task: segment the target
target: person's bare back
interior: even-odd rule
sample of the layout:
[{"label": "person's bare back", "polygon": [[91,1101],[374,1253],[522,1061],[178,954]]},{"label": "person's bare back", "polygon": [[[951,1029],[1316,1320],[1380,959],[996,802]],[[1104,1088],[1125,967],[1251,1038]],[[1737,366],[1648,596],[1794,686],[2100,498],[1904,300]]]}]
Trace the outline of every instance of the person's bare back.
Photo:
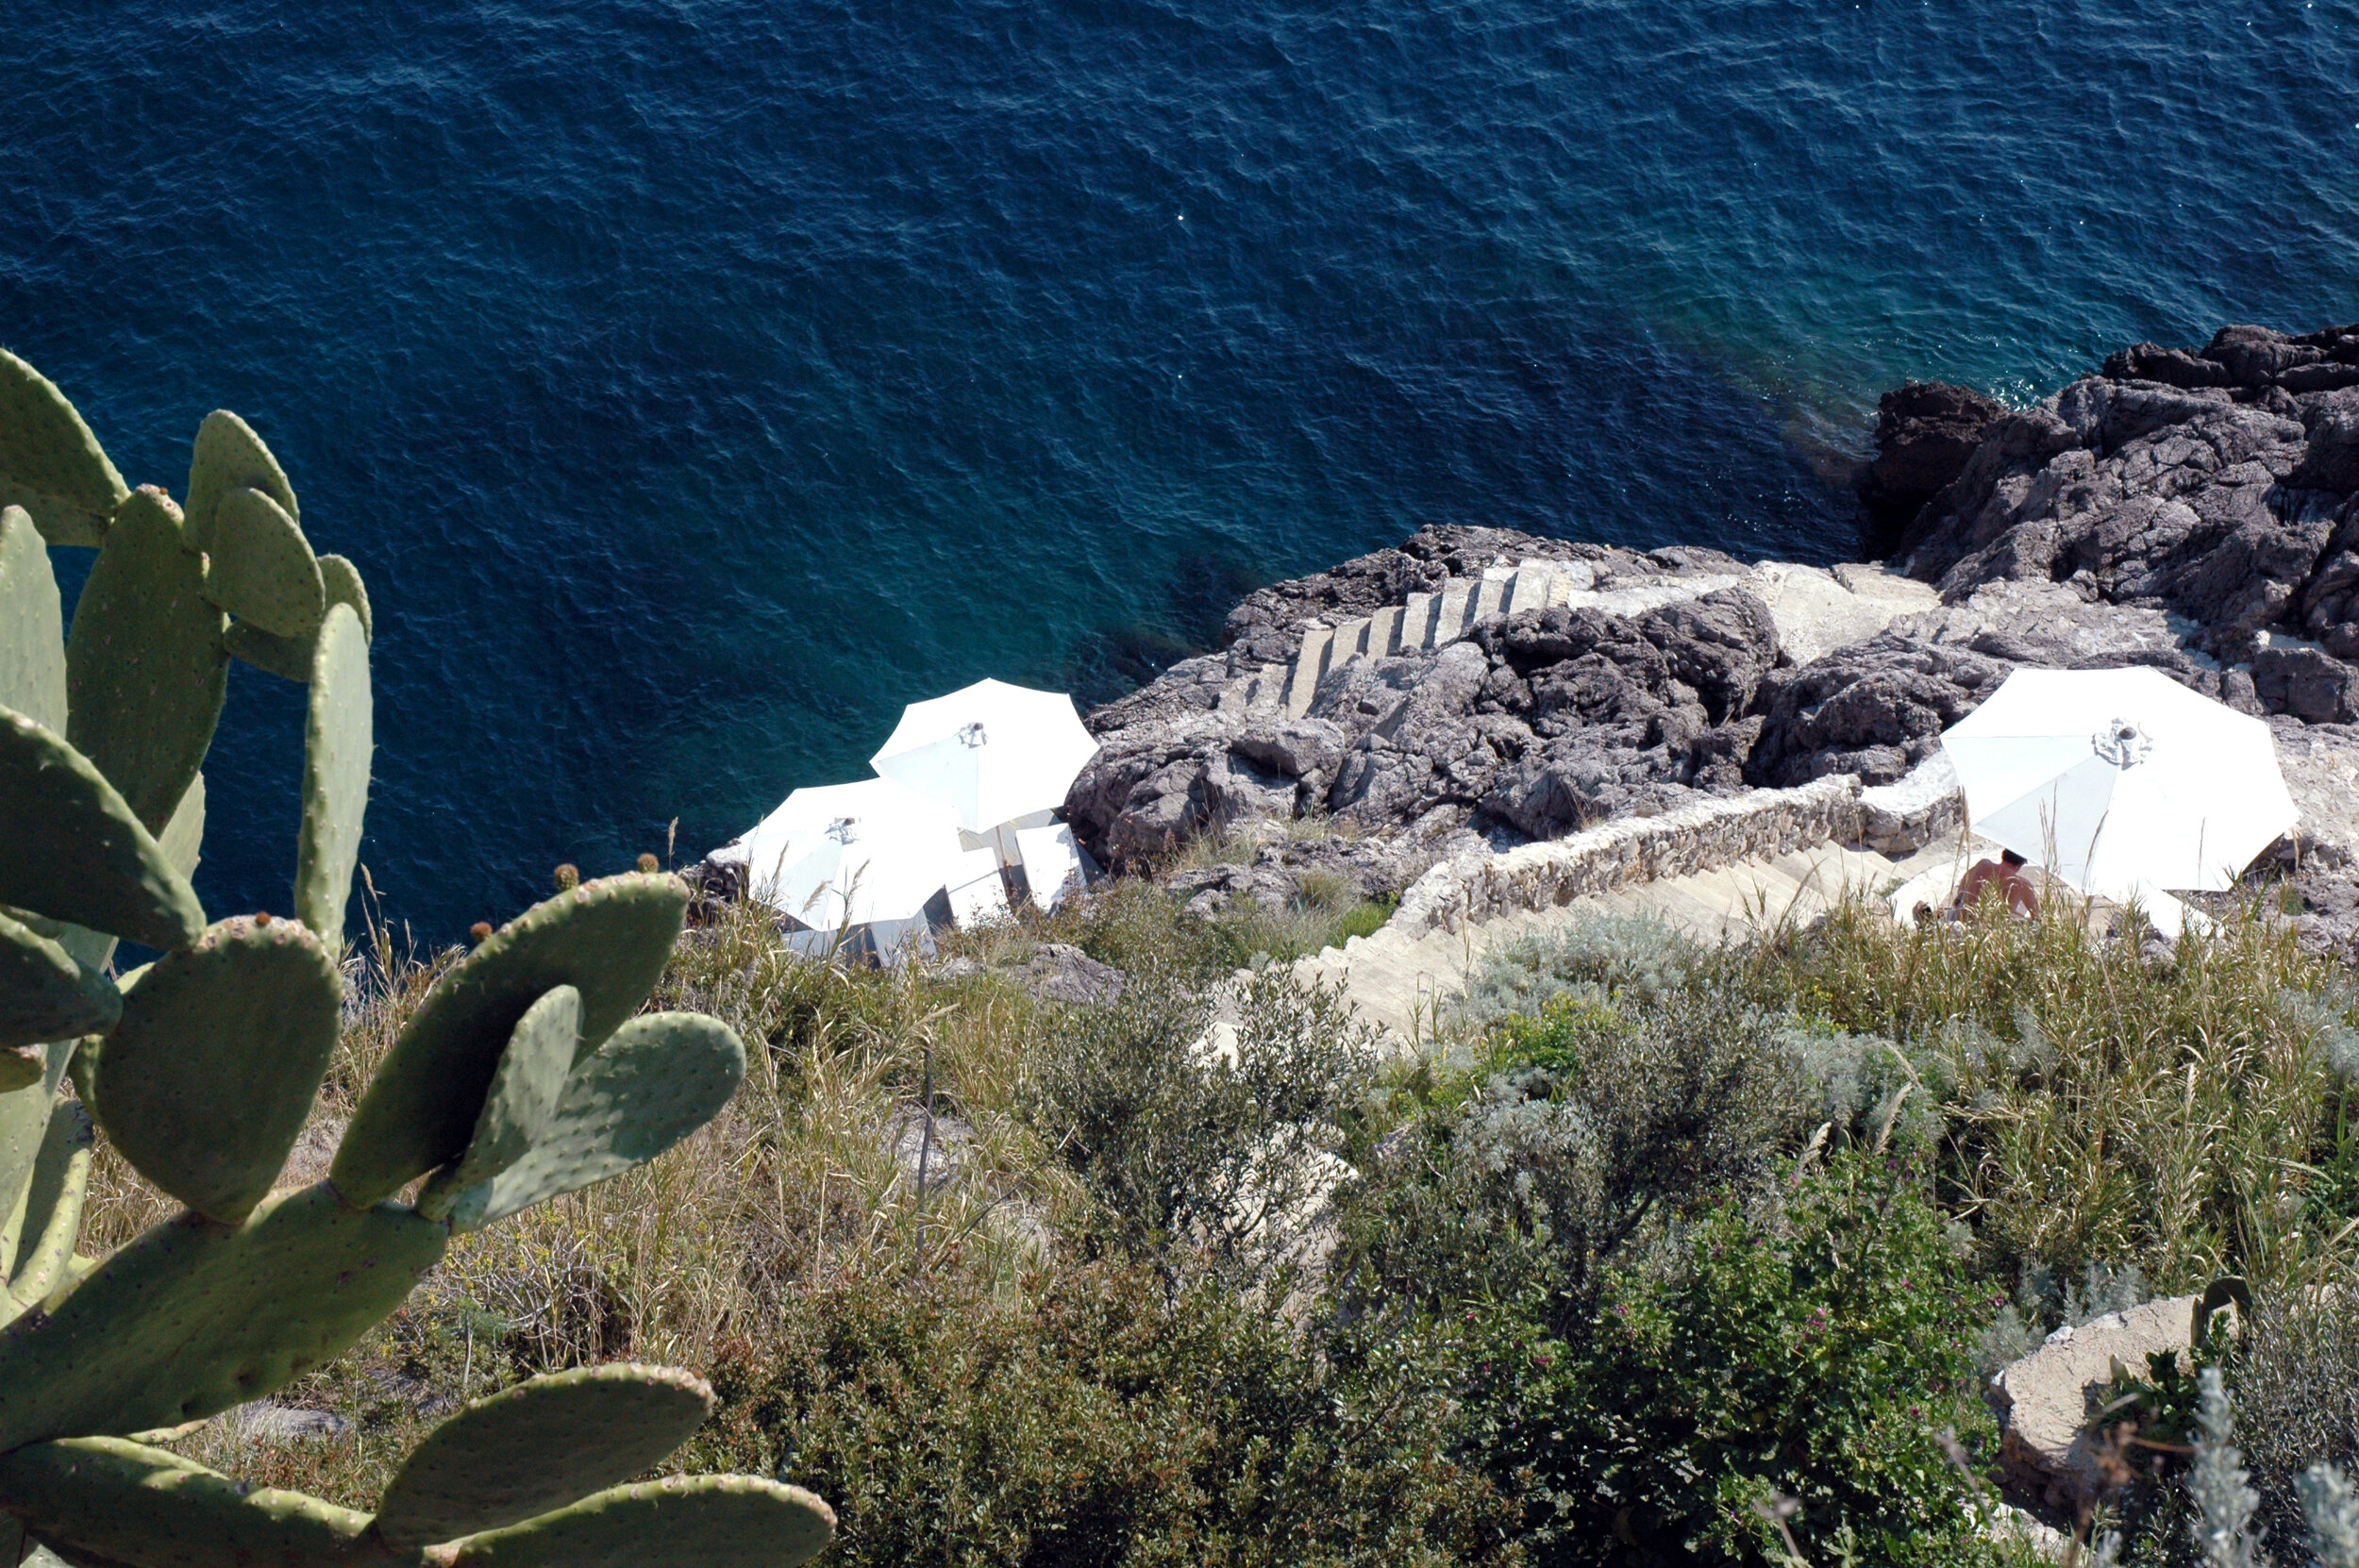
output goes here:
[{"label": "person's bare back", "polygon": [[1960,883],[1951,909],[1962,913],[1975,908],[1987,892],[1996,891],[2012,912],[2027,916],[2035,913],[2039,903],[2035,890],[2022,870],[2026,858],[2011,850],[2004,850],[1999,860],[1983,859],[1969,869]]}]

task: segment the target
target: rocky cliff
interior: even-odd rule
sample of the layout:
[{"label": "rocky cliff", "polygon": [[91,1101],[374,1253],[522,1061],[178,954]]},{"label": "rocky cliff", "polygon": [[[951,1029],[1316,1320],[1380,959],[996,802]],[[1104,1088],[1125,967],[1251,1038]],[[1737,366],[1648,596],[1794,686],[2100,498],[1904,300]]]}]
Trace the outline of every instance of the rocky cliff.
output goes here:
[{"label": "rocky cliff", "polygon": [[[1890,785],[1932,757],[1939,731],[1979,705],[2013,668],[2148,664],[2239,709],[2270,717],[2305,817],[2301,843],[2319,873],[2350,860],[2359,834],[2359,325],[2294,335],[2230,325],[2200,351],[2138,343],[2035,406],[2010,410],[1967,389],[1913,384],[1886,395],[1862,496],[1872,526],[1892,543],[1884,568],[1748,563],[1685,546],[1645,553],[1486,528],[1440,526],[1327,572],[1259,591],[1230,614],[1220,646],[1088,717],[1105,748],[1071,792],[1067,814],[1101,859],[1142,868],[1190,837],[1312,818],[1335,828],[1184,876],[1204,896],[1278,896],[1304,863],[1346,873],[1370,892],[1396,888],[1474,838],[1500,847],[1755,787],[1791,787],[1839,773]],[[1452,583],[1467,617],[1421,641],[1403,635],[1399,607],[1448,600]],[[2305,881],[2321,916],[2359,914],[2359,895],[2333,876]],[[1547,603],[1504,584],[1532,562],[1558,564]]]}]

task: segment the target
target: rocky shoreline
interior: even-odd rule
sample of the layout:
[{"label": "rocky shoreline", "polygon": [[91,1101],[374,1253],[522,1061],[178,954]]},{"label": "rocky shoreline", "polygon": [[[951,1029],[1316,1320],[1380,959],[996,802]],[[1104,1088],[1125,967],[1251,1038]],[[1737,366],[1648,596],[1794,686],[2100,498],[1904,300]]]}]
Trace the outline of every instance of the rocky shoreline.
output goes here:
[{"label": "rocky shoreline", "polygon": [[[1970,389],[1914,383],[1886,394],[1860,494],[1882,563],[1750,563],[1696,546],[1638,552],[1483,527],[1430,526],[1402,543],[1251,594],[1227,617],[1220,647],[1087,716],[1104,749],[1072,788],[1065,812],[1091,851],[1118,869],[1151,870],[1181,843],[1209,836],[1234,852],[1165,877],[1208,909],[1234,896],[1283,901],[1306,870],[1346,876],[1366,895],[1398,892],[1452,857],[1502,852],[1617,821],[1846,776],[1915,808],[1881,821],[1886,837],[1929,834],[1943,826],[1937,738],[2017,668],[2148,665],[2271,725],[2303,822],[2264,867],[2296,881],[2311,940],[2349,951],[2359,926],[2359,325],[2295,336],[2234,325],[2200,350],[2134,344],[2038,405],[2010,410]],[[1454,584],[1469,618],[1423,647],[1400,635],[1401,608],[1446,596]],[[1555,572],[1555,601],[1525,608],[1505,579]],[[1355,649],[1327,649],[1349,626]]]}]

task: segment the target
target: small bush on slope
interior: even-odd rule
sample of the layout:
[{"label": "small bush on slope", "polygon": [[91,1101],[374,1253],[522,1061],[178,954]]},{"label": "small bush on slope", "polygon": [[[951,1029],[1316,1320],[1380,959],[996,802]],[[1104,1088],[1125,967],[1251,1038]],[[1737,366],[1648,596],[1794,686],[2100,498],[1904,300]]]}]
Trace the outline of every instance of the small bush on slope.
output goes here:
[{"label": "small bush on slope", "polygon": [[1130,1256],[1160,1259],[1168,1272],[1210,1267],[1238,1286],[1258,1285],[1302,1243],[1305,1225],[1338,1175],[1346,1125],[1358,1119],[1376,1062],[1373,1043],[1338,994],[1297,989],[1282,971],[1269,971],[1234,984],[1234,1055],[1220,1054],[1211,1042],[1215,999],[1200,987],[1166,974],[1137,974],[1113,1003],[1059,1009],[1044,1028],[1026,1109],[1041,1138],[1081,1180],[1101,1207],[1095,1232]]},{"label": "small bush on slope", "polygon": [[2324,1461],[2359,1475],[2359,1321],[2350,1309],[2347,1294],[2292,1293],[2260,1300],[2237,1344],[2227,1372],[2234,1387],[2241,1437],[2253,1484],[2260,1496],[2259,1520],[2281,1559],[2297,1558],[2304,1530],[2297,1483],[2308,1467]]},{"label": "small bush on slope", "polygon": [[1941,1200],[1972,1226],[1984,1269],[2005,1281],[2032,1273],[2074,1279],[2089,1268],[2138,1268],[2157,1290],[2190,1290],[2227,1271],[2266,1280],[2302,1277],[2334,1230],[2359,1209],[2359,1039],[2350,1027],[2348,988],[2327,961],[2300,952],[2290,930],[2256,919],[2229,922],[2214,939],[2184,942],[2167,964],[2095,935],[2057,906],[2034,920],[1983,919],[1905,931],[1853,904],[1814,928],[1774,931],[1752,944],[1705,953],[1673,941],[1650,958],[1641,933],[1615,920],[1497,958],[1475,980],[1477,999],[1545,995],[1568,987],[1658,994],[1681,989],[1729,993],[1797,1020],[1796,1048],[1825,1059],[1807,1070],[1828,1089],[1831,1121],[1846,1099],[1889,1105],[1904,1081],[1903,1120],[1942,1133]]},{"label": "small bush on slope", "polygon": [[1151,1268],[1109,1262],[1064,1270],[1015,1302],[994,1299],[948,1278],[867,1282],[813,1296],[715,1370],[725,1410],[691,1448],[699,1458],[726,1454],[822,1492],[839,1513],[834,1560],[845,1568],[1152,1566],[1519,1564],[1513,1507],[1481,1476],[1448,1458],[1447,1360],[1389,1355],[1353,1379],[1336,1376],[1284,1323],[1210,1283],[1171,1291]]},{"label": "small bush on slope", "polygon": [[1807,1560],[1930,1564],[1970,1560],[1976,1552],[1966,1515],[1973,1485],[1948,1459],[1940,1434],[1950,1426],[1986,1451],[1992,1435],[1975,1394],[1970,1341],[1980,1303],[1916,1164],[1847,1148],[1771,1204],[1721,1200],[1703,1211],[1655,1266],[1610,1270],[1594,1322],[1559,1340],[1525,1328],[1516,1355],[1500,1354],[1468,1393],[1472,1404],[1520,1418],[1499,1426],[1487,1468],[1531,1474],[1533,1498],[1553,1510],[1537,1560],[1572,1563],[1764,1562],[1783,1555],[1768,1514],[1784,1498],[1797,1505],[1786,1522]]},{"label": "small bush on slope", "polygon": [[1510,1024],[1497,1050],[1500,1070],[1462,1104],[1443,1106],[1397,1134],[1367,1179],[1344,1196],[1344,1240],[1333,1265],[1340,1303],[1349,1314],[1403,1307],[1444,1311],[1473,1298],[1546,1302],[1544,1320],[1558,1333],[1591,1308],[1598,1270],[1660,1233],[1681,1209],[1732,1185],[1749,1191],[1767,1180],[1782,1147],[1799,1141],[1799,1082],[1778,1044],[1779,1026],[1751,1009],[1691,993],[1649,1008],[1639,1001],[1561,995],[1539,1019]]}]

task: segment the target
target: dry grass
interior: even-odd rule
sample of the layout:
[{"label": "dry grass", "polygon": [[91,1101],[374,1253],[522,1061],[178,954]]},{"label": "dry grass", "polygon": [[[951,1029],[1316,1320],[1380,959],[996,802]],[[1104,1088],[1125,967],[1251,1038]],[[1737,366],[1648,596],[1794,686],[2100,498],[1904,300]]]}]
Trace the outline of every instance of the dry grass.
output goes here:
[{"label": "dry grass", "polygon": [[[1039,1257],[1043,1231],[1073,1193],[1014,1111],[1037,1004],[997,978],[930,979],[918,974],[809,963],[784,948],[760,907],[739,907],[685,937],[648,1007],[709,1011],[735,1027],[747,1048],[747,1081],[728,1108],[680,1148],[645,1167],[459,1241],[427,1291],[498,1314],[533,1371],[625,1356],[707,1367],[729,1339],[794,1295],[883,1273],[957,1269],[1012,1290]],[[897,1149],[904,1137],[923,1140],[923,1101],[929,1063],[937,1124],[954,1123],[955,1147],[938,1138],[923,1196]]]}]

